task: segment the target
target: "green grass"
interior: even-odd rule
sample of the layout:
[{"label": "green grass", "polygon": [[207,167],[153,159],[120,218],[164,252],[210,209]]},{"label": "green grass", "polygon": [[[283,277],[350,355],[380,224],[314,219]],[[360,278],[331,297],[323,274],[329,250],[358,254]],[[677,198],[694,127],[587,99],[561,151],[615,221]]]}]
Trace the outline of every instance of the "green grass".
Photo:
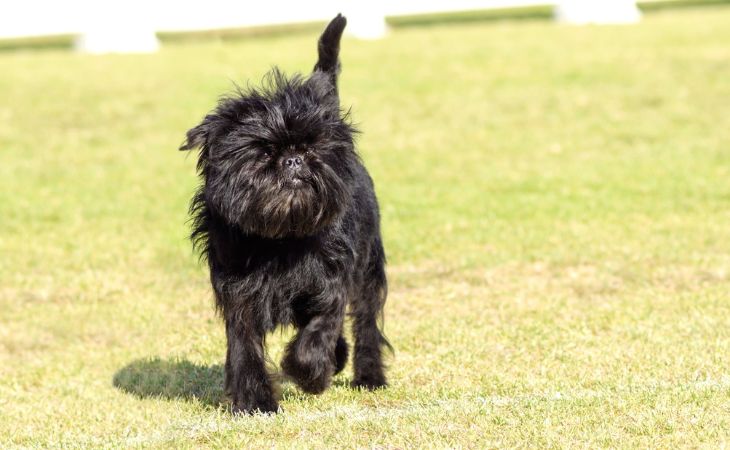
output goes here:
[{"label": "green grass", "polygon": [[[359,147],[376,183],[381,203],[391,288],[384,325],[397,353],[390,361],[390,389],[372,394],[348,390],[349,368],[322,397],[305,396],[292,385],[282,386],[283,415],[233,418],[226,413],[221,387],[224,334],[214,311],[206,274],[187,243],[186,208],[195,186],[194,158],[176,150],[186,132],[236,80],[259,79],[268,66],[278,62],[288,71],[309,69],[313,62],[315,35],[170,45],[154,56],[82,56],[55,50],[0,53],[0,447],[254,447],[656,447],[721,447],[730,439],[730,8],[718,8],[652,14],[639,27],[563,27],[545,22],[476,24],[402,29],[380,42],[344,41],[343,100],[363,129]],[[276,362],[289,331],[271,337],[271,357]]]}]

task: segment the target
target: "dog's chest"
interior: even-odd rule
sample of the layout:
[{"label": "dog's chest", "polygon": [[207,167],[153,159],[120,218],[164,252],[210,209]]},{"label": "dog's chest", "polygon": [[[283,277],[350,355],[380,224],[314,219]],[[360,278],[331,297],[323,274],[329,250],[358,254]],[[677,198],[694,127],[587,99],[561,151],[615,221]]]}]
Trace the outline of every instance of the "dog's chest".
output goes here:
[{"label": "dog's chest", "polygon": [[321,302],[329,296],[334,301],[343,301],[349,286],[350,281],[346,274],[354,263],[354,256],[348,247],[332,241],[264,241],[256,240],[247,242],[229,242],[227,248],[221,250],[222,262],[228,266],[226,272],[232,276],[228,279],[235,284],[230,292],[239,294],[230,296],[226,300],[232,307],[253,306],[268,329],[272,329],[278,325],[289,324],[294,321],[294,304],[308,303],[310,298]]}]

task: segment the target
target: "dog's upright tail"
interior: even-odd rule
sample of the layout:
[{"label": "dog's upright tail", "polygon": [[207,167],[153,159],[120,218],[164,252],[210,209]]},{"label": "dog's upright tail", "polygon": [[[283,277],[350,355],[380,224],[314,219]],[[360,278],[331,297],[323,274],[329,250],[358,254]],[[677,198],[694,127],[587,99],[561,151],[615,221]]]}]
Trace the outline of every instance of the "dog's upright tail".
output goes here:
[{"label": "dog's upright tail", "polygon": [[347,23],[346,18],[339,13],[328,25],[320,37],[318,43],[318,60],[314,67],[314,71],[320,71],[327,74],[336,90],[337,80],[337,76],[340,70],[339,56],[340,40]]}]

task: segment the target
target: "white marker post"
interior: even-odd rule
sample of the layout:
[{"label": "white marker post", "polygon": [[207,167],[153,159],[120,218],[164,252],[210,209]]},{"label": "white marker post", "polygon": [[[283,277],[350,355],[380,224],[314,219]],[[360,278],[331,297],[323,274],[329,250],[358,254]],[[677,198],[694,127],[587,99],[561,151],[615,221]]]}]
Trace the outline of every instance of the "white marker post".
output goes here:
[{"label": "white marker post", "polygon": [[555,8],[554,14],[557,21],[564,23],[577,25],[598,24],[631,24],[638,23],[641,19],[641,13],[633,0],[560,0]]},{"label": "white marker post", "polygon": [[385,12],[379,1],[369,2],[364,2],[357,0],[346,2],[343,13],[347,19],[347,25],[345,33],[359,39],[370,40],[383,38],[387,33],[387,27],[385,19]]},{"label": "white marker post", "polygon": [[140,2],[131,1],[127,2],[97,2],[86,6],[92,10],[85,12],[86,18],[84,25],[84,32],[78,36],[75,42],[75,49],[80,52],[94,54],[117,53],[149,53],[156,52],[159,48],[159,42],[148,16],[149,10],[142,7]]}]

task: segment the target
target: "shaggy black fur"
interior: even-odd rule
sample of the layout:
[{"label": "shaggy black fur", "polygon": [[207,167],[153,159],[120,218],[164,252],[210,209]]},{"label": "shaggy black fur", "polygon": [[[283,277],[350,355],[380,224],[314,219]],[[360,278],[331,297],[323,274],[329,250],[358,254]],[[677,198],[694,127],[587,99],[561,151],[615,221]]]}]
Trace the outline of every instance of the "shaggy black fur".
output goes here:
[{"label": "shaggy black fur", "polygon": [[202,123],[189,131],[181,150],[200,148],[198,167],[203,183],[190,205],[194,221],[192,240],[208,262],[217,305],[225,321],[228,345],[225,367],[225,387],[232,400],[234,412],[275,412],[278,408],[270,376],[265,369],[265,335],[280,325],[294,325],[298,332],[286,349],[282,370],[306,392],[319,394],[329,386],[332,375],[344,369],[349,351],[342,331],[347,306],[353,318],[354,347],[354,386],[370,389],[386,386],[381,351],[388,344],[377,325],[386,297],[385,257],[379,229],[379,212],[372,181],[354,149],[353,139],[354,129],[338,104],[337,79],[339,72],[339,42],[347,21],[339,14],[327,27],[319,40],[319,58],[311,75],[287,78],[274,68],[261,89],[250,88],[224,98]]}]

